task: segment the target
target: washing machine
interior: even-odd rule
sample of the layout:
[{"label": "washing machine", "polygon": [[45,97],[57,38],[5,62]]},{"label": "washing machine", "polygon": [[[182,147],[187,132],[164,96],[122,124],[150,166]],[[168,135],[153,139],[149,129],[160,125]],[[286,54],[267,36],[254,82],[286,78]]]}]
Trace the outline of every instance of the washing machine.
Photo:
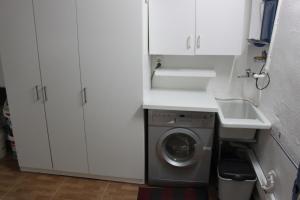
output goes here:
[{"label": "washing machine", "polygon": [[214,132],[215,113],[194,112],[176,111],[150,110],[148,112],[148,178],[148,185],[167,186],[200,186],[209,183],[210,169]]}]

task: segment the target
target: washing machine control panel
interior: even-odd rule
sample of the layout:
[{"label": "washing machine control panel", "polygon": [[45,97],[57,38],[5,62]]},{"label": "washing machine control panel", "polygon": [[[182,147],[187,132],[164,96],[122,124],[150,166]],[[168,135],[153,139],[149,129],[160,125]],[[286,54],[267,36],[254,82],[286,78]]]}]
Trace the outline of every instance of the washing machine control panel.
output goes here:
[{"label": "washing machine control panel", "polygon": [[149,109],[148,117],[148,121],[149,125],[156,126],[161,126],[188,127],[209,128],[213,128],[214,126],[215,117],[215,113],[199,112],[174,111],[151,110],[150,110]]}]

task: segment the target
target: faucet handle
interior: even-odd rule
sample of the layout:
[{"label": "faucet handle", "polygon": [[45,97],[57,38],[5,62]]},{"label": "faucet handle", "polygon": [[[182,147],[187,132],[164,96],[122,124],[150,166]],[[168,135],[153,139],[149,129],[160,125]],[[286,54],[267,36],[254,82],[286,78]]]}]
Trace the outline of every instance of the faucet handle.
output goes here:
[{"label": "faucet handle", "polygon": [[244,75],[239,75],[238,78],[250,78],[252,73],[251,69],[249,68],[245,70],[246,72],[246,74]]},{"label": "faucet handle", "polygon": [[252,71],[251,70],[250,68],[249,68],[245,70],[247,74],[249,74],[250,75]]}]

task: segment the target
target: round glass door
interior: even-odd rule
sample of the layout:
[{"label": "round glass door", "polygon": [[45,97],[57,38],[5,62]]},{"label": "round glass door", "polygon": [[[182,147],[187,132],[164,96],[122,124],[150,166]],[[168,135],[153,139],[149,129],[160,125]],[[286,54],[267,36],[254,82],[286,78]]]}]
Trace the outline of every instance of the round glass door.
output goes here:
[{"label": "round glass door", "polygon": [[170,164],[177,167],[185,167],[194,164],[200,152],[200,144],[201,142],[198,136],[191,131],[187,129],[180,128],[176,128],[169,131],[162,135],[158,143],[158,152],[165,161]]}]

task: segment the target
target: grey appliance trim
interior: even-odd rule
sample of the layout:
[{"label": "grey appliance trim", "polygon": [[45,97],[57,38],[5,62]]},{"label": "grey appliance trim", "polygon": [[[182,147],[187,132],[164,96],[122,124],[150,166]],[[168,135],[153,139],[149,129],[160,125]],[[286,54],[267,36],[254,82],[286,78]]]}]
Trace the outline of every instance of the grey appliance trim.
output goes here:
[{"label": "grey appliance trim", "polygon": [[[202,151],[202,148],[199,146],[202,145],[201,142],[200,138],[193,132],[191,130],[183,128],[175,128],[166,132],[160,137],[158,142],[157,145],[157,151],[161,158],[168,163],[173,166],[178,167],[185,167],[190,166],[196,163]],[[166,153],[164,147],[165,140],[170,136],[174,134],[179,134],[177,133],[185,134],[189,136],[194,139],[196,143],[194,147],[195,147],[195,152],[191,159],[183,162],[178,162],[170,158]]]}]

